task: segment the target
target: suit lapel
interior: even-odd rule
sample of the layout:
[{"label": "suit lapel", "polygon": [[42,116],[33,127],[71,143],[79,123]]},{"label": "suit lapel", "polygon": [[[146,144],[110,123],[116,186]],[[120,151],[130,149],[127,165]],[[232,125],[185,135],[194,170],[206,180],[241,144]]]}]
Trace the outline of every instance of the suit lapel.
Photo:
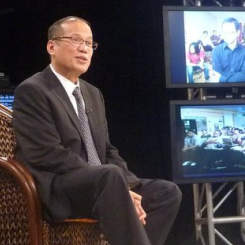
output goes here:
[{"label": "suit lapel", "polygon": [[47,86],[50,90],[57,98],[60,102],[62,106],[68,114],[70,116],[71,120],[75,125],[81,137],[83,138],[80,123],[76,113],[70,100],[65,90],[62,85],[58,79],[51,70],[50,67],[48,67],[43,71],[44,80],[47,84]]}]

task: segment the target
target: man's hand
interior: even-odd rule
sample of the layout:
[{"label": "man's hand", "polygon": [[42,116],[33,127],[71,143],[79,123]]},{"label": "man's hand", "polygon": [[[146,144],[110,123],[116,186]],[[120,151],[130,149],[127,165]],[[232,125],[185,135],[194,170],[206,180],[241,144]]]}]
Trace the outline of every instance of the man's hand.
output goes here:
[{"label": "man's hand", "polygon": [[142,196],[141,196],[134,192],[133,191],[129,191],[131,197],[137,213],[140,220],[143,225],[147,224],[146,223],[145,218],[146,218],[146,214],[144,210],[141,205]]}]

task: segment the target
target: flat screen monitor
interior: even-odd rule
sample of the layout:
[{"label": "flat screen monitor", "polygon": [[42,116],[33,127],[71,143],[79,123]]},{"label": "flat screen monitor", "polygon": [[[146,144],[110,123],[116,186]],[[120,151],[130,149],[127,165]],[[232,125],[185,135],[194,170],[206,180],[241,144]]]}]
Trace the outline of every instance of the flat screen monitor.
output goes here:
[{"label": "flat screen monitor", "polygon": [[232,100],[200,100],[170,101],[171,135],[172,165],[173,180],[178,183],[201,183],[235,181],[245,181],[245,100],[237,99]]},{"label": "flat screen monitor", "polygon": [[10,89],[8,90],[0,90],[0,103],[5,106],[12,110],[13,109],[14,95],[14,90]]},{"label": "flat screen monitor", "polygon": [[164,6],[163,11],[164,47],[166,86],[168,88],[190,88],[221,87],[241,87],[245,85],[245,12],[244,7],[195,7],[191,6],[185,7]]}]

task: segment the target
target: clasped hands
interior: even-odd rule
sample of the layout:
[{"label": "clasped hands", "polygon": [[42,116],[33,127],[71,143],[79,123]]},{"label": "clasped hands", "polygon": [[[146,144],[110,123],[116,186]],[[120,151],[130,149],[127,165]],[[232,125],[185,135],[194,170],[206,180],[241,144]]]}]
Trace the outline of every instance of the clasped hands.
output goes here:
[{"label": "clasped hands", "polygon": [[146,219],[146,214],[144,210],[141,205],[142,196],[141,196],[134,192],[129,190],[130,195],[132,199],[133,203],[135,207],[136,212],[138,215],[139,219],[144,226],[146,224],[145,217]]}]

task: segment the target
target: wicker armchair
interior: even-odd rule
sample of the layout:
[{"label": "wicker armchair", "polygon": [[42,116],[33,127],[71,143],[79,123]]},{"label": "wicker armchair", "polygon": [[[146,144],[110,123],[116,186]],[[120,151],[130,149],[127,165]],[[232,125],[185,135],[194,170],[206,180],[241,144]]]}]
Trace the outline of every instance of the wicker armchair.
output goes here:
[{"label": "wicker armchair", "polygon": [[12,151],[15,145],[15,138],[13,129],[11,125],[12,111],[0,104],[0,190],[0,244],[3,245],[109,245],[101,232],[97,220],[82,219],[68,220],[58,224],[50,224],[44,221],[43,222],[41,207],[34,180],[25,167],[11,157],[13,157],[13,153]]}]

